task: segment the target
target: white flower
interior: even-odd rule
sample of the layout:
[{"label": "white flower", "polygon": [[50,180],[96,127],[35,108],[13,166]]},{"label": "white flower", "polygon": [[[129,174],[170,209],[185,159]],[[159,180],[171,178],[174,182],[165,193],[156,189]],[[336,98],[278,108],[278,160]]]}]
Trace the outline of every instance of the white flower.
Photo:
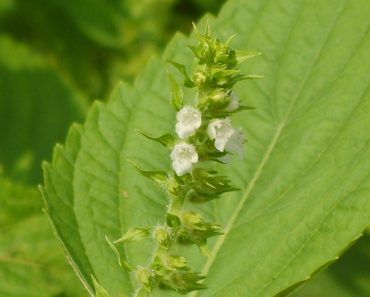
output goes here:
[{"label": "white flower", "polygon": [[171,153],[172,166],[178,176],[181,176],[189,172],[191,172],[193,164],[198,162],[198,155],[193,145],[185,143],[180,143],[176,145],[175,146]]},{"label": "white flower", "polygon": [[182,140],[183,139],[194,134],[194,133],[201,125],[202,118],[201,117],[201,112],[197,109],[193,107],[188,106],[184,106],[177,114],[176,117],[177,121],[176,126],[176,132],[179,136]]},{"label": "white flower", "polygon": [[242,153],[243,147],[245,140],[244,135],[241,129],[236,129],[231,126],[230,118],[224,119],[217,119],[209,123],[207,130],[208,136],[209,134],[210,139],[215,140],[215,146],[218,151],[224,152],[225,150],[232,153]]},{"label": "white flower", "polygon": [[230,97],[230,101],[228,105],[229,106],[226,106],[224,110],[228,112],[232,112],[238,109],[239,107],[239,100],[237,96],[236,97],[235,93],[231,92]]},{"label": "white flower", "polygon": [[234,129],[231,125],[230,119],[226,118],[228,119],[217,119],[210,122],[207,129],[207,132],[210,138],[210,139],[215,140],[215,145],[216,149],[222,152],[225,150],[225,147],[227,143],[233,134],[234,133]]}]

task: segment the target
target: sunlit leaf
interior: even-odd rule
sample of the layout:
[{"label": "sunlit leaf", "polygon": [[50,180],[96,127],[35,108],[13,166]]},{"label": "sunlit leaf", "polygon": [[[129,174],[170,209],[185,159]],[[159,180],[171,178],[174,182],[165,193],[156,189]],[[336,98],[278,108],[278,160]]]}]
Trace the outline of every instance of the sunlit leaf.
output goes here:
[{"label": "sunlit leaf", "polygon": [[[245,98],[243,104],[255,106],[255,110],[235,116],[234,126],[244,127],[249,141],[244,160],[236,160],[230,167],[216,164],[217,169],[227,173],[240,191],[231,193],[202,208],[205,217],[211,217],[224,227],[224,235],[210,241],[210,258],[205,258],[194,249],[184,251],[197,270],[207,274],[206,282],[208,289],[190,294],[191,297],[254,296],[263,297],[284,296],[309,279],[315,272],[336,259],[347,246],[358,238],[370,221],[370,137],[367,128],[370,124],[369,77],[370,69],[369,2],[365,0],[356,1],[334,0],[325,1],[241,0],[228,2],[215,21],[211,22],[213,32],[224,38],[236,33],[233,45],[236,49],[263,52],[262,56],[242,63],[242,73],[264,74],[264,79],[243,81],[236,86],[235,92],[239,98]],[[89,290],[94,293],[91,273],[112,297],[130,296],[136,286],[132,276],[118,266],[116,256],[106,244],[105,237],[118,238],[133,226],[153,226],[164,219],[167,196],[127,165],[126,159],[136,160],[145,168],[162,170],[170,167],[168,151],[139,136],[136,129],[159,135],[173,133],[175,116],[169,102],[170,87],[166,78],[169,60],[191,66],[193,53],[185,46],[193,41],[177,36],[171,43],[162,59],[154,59],[143,71],[133,86],[121,85],[116,88],[108,104],[93,104],[84,126],[72,126],[65,146],[57,146],[51,164],[44,164],[45,180],[44,195],[48,213],[74,267]],[[145,264],[150,257],[151,245],[142,243],[121,246],[119,252],[131,263]],[[185,98],[193,101],[194,95],[186,90]],[[153,296],[163,296],[162,292],[156,291]]]}]

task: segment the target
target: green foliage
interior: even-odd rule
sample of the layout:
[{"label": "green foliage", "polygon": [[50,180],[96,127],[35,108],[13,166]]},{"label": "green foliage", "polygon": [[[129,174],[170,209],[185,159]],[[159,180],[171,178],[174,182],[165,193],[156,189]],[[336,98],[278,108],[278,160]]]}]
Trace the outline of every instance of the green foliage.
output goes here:
[{"label": "green foliage", "polygon": [[[140,1],[126,0],[68,0],[64,1],[56,0],[1,0],[0,5],[0,31],[26,44],[31,48],[47,58],[50,65],[75,85],[81,93],[92,99],[105,99],[113,86],[122,78],[131,80],[153,54],[160,51],[175,31],[180,29],[188,32],[192,20],[196,19],[208,10],[200,5],[192,5],[186,0],[144,0]],[[216,1],[213,11],[216,12],[223,1]]]},{"label": "green foliage", "polygon": [[[208,260],[191,251],[187,257],[207,276],[207,289],[188,296],[284,296],[326,264],[336,259],[346,246],[358,238],[369,222],[370,215],[369,184],[370,161],[368,132],[370,104],[368,75],[370,71],[369,4],[367,0],[355,1],[334,0],[326,1],[241,0],[229,2],[212,25],[218,35],[238,34],[234,47],[256,49],[264,53],[262,57],[242,67],[242,73],[255,72],[264,74],[266,79],[235,86],[238,96],[257,108],[246,117],[238,116],[237,123],[248,133],[249,147],[244,162],[234,162],[227,173],[242,191],[227,194],[228,198],[216,200],[209,206],[203,206],[204,215],[218,221],[225,226],[224,235],[211,240],[211,256]],[[159,136],[173,127],[174,116],[169,103],[170,90],[166,77],[166,59],[179,61],[188,66],[191,62],[191,52],[183,50],[190,41],[178,35],[170,44],[163,59],[153,59],[132,86],[122,84],[115,89],[107,105],[96,103],[91,108],[84,126],[72,126],[65,146],[56,146],[52,163],[44,165],[45,181],[44,195],[48,214],[73,266],[92,295],[94,291],[92,273],[111,297],[132,295],[134,286],[130,274],[117,265],[117,258],[106,243],[105,237],[118,238],[132,226],[153,226],[164,213],[166,197],[152,185],[139,179],[133,168],[127,165],[126,159],[138,160],[145,168],[169,168],[168,154],[153,148],[152,143],[143,141],[135,129],[151,132]],[[150,254],[151,248],[147,243],[139,246],[119,245],[119,253],[132,263],[144,263]],[[154,292],[154,296],[161,296],[159,292]]]},{"label": "green foliage", "polygon": [[342,297],[366,297],[370,295],[370,282],[368,270],[370,266],[370,252],[369,248],[370,242],[370,237],[366,234],[336,263],[331,266],[306,285],[300,290],[292,294],[292,297],[309,297],[313,296],[318,297],[325,297],[329,296]]},{"label": "green foliage", "polygon": [[40,163],[46,158],[50,158],[50,153],[53,143],[63,140],[70,122],[82,120],[86,104],[80,96],[56,73],[47,65],[42,57],[32,52],[25,46],[16,42],[5,36],[0,36],[0,157],[0,161],[4,166],[4,172],[8,175],[28,183],[36,183],[41,181]]},{"label": "green foliage", "polygon": [[15,184],[0,176],[0,280],[0,296],[19,297],[29,296],[34,297],[51,297],[58,296],[71,297],[84,296],[83,289],[78,283],[63,255],[61,247],[55,239],[45,215],[41,212],[42,202],[36,189],[29,188]]}]

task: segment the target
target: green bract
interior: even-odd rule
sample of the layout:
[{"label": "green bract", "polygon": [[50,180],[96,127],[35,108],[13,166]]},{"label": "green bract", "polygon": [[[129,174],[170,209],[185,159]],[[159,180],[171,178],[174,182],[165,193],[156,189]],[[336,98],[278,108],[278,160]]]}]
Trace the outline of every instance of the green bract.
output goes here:
[{"label": "green bract", "polygon": [[[265,297],[286,295],[301,283],[306,281],[318,270],[338,257],[345,248],[360,236],[370,219],[369,179],[370,167],[369,133],[367,128],[370,124],[369,75],[370,69],[369,4],[366,0],[354,1],[335,0],[323,1],[283,1],[254,0],[229,2],[212,25],[214,34],[220,37],[236,34],[232,48],[253,49],[263,52],[262,56],[241,65],[241,73],[262,73],[266,78],[235,85],[235,91],[242,102],[257,107],[253,112],[236,114],[234,124],[242,126],[248,137],[248,148],[243,162],[232,162],[225,173],[241,191],[225,193],[225,197],[200,206],[205,221],[218,221],[223,227],[224,235],[209,239],[210,259],[205,258],[195,249],[183,248],[178,255],[184,255],[193,268],[207,276],[208,289],[190,293],[191,297],[254,296]],[[132,160],[142,168],[156,168],[165,171],[170,167],[168,153],[165,149],[153,149],[153,143],[144,139],[135,129],[147,131],[156,136],[173,129],[174,114],[169,104],[170,90],[166,72],[169,67],[165,60],[179,61],[190,74],[192,53],[185,45],[194,43],[178,35],[169,46],[163,59],[153,59],[133,86],[122,84],[116,88],[108,104],[94,103],[83,127],[73,126],[70,131],[65,146],[56,146],[52,165],[45,165],[45,185],[44,194],[48,212],[71,262],[91,294],[94,295],[93,274],[101,286],[113,297],[131,296],[137,286],[130,274],[117,265],[117,257],[106,243],[105,238],[117,239],[133,226],[155,226],[164,215],[166,206],[166,195],[152,183],[140,180],[135,170],[126,160]],[[146,263],[154,248],[149,240],[138,244],[118,245],[119,252],[131,263]],[[167,219],[175,224],[180,220],[170,215]],[[163,296],[163,291],[153,290],[153,296]],[[178,81],[183,77],[172,71],[173,78]],[[184,98],[194,94],[186,89]],[[200,275],[187,275],[194,281]],[[176,293],[165,292],[166,296],[176,296]]]}]

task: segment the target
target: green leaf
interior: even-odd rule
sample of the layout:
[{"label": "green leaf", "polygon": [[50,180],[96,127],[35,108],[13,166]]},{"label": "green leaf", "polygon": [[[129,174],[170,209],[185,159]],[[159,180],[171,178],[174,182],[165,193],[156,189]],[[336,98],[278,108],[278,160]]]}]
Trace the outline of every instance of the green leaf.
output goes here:
[{"label": "green leaf", "polygon": [[169,64],[170,63],[183,75],[184,79],[184,85],[187,87],[192,88],[194,86],[194,82],[191,79],[187,73],[186,67],[184,65],[171,60],[168,60]]},{"label": "green leaf", "polygon": [[106,240],[108,244],[112,250],[116,255],[117,256],[118,264],[124,269],[128,271],[133,271],[133,268],[127,263],[126,259],[123,258],[120,254],[118,250],[114,244],[114,243],[111,242],[107,236],[106,239]]},{"label": "green leaf", "polygon": [[370,266],[370,252],[369,248],[370,238],[367,234],[359,240],[348,252],[346,252],[342,258],[327,269],[306,285],[292,294],[292,297],[312,297],[310,296],[321,297],[333,296],[338,297],[366,297],[370,295],[370,275],[367,270]]},{"label": "green leaf", "polygon": [[71,271],[60,246],[53,234],[46,217],[41,211],[42,202],[36,189],[28,188],[11,182],[1,177],[0,178],[0,278],[0,296],[19,297],[27,296],[32,297],[50,297],[59,296],[72,297],[85,296],[86,294]]},{"label": "green leaf", "polygon": [[133,162],[128,160],[129,163],[143,176],[150,179],[155,182],[164,187],[165,187],[167,179],[167,175],[165,171],[155,170],[143,170],[137,165]]},{"label": "green leaf", "polygon": [[139,241],[143,239],[148,238],[150,234],[150,229],[142,227],[132,227],[121,237],[113,242],[115,243],[126,242]]},{"label": "green leaf", "polygon": [[57,8],[67,14],[73,22],[75,22],[79,29],[92,39],[103,45],[117,48],[122,42],[124,30],[124,20],[128,17],[128,13],[123,5],[122,1],[106,1],[100,0],[78,1],[70,1],[72,0],[62,1],[52,0],[46,2],[44,5],[50,5],[50,2]]},{"label": "green leaf", "polygon": [[182,108],[184,103],[183,100],[183,91],[174,78],[170,75],[169,74],[169,78],[171,86],[171,99],[170,101],[173,107],[176,111],[178,111]]},{"label": "green leaf", "polygon": [[236,58],[239,64],[247,60],[260,55],[262,54],[258,52],[244,51],[236,51]]},{"label": "green leaf", "polygon": [[155,137],[150,135],[145,132],[141,131],[139,131],[142,135],[151,140],[158,142],[168,148],[168,149],[172,149],[174,146],[176,141],[174,136],[173,135],[168,133],[158,137]]},{"label": "green leaf", "polygon": [[0,149],[0,161],[4,166],[4,172],[15,179],[31,183],[41,182],[42,173],[40,167],[42,160],[50,157],[50,151],[54,143],[64,139],[68,126],[74,121],[83,119],[84,109],[84,104],[81,97],[73,91],[59,75],[45,63],[41,56],[35,54],[25,46],[15,42],[6,36],[0,36],[0,95]]},{"label": "green leaf", "polygon": [[[207,274],[206,282],[208,289],[189,294],[189,297],[251,296],[266,297],[287,294],[291,289],[308,280],[317,270],[336,259],[347,245],[357,239],[370,221],[370,137],[367,128],[370,124],[369,77],[370,69],[369,2],[365,0],[353,1],[338,0],[318,1],[255,0],[247,1],[238,0],[227,3],[215,21],[211,23],[213,32],[220,36],[236,35],[232,45],[237,49],[259,51],[264,55],[241,64],[241,73],[256,73],[265,75],[264,79],[243,81],[236,85],[235,92],[239,98],[249,98],[245,104],[257,107],[247,115],[236,114],[234,124],[245,129],[249,142],[244,160],[235,160],[230,167],[216,164],[216,169],[224,172],[241,191],[225,194],[225,197],[203,206],[204,217],[220,223],[224,228],[224,235],[212,239],[209,246],[211,257],[207,260],[195,250],[185,250],[186,256],[199,272]],[[44,195],[48,213],[74,267],[87,287],[92,288],[91,271],[111,296],[130,296],[134,291],[135,284],[127,273],[120,268],[105,241],[105,236],[117,238],[132,226],[153,226],[163,219],[167,200],[166,195],[149,182],[141,178],[125,160],[136,159],[147,168],[162,170],[170,167],[169,151],[158,149],[149,143],[140,141],[135,129],[149,131],[155,135],[174,131],[175,115],[168,101],[170,90],[166,78],[166,60],[178,61],[184,65],[192,65],[192,53],[185,46],[192,42],[178,35],[168,47],[162,60],[153,59],[138,78],[134,86],[120,85],[113,94],[108,104],[94,104],[83,127],[72,126],[65,147],[57,146],[51,164],[44,164],[45,180]],[[123,246],[121,252],[130,263],[146,264],[152,250],[151,244]],[[162,292],[156,290],[152,296],[163,296]],[[122,191],[128,191],[128,198],[122,198]],[[189,91],[186,97],[195,95]]]}]

